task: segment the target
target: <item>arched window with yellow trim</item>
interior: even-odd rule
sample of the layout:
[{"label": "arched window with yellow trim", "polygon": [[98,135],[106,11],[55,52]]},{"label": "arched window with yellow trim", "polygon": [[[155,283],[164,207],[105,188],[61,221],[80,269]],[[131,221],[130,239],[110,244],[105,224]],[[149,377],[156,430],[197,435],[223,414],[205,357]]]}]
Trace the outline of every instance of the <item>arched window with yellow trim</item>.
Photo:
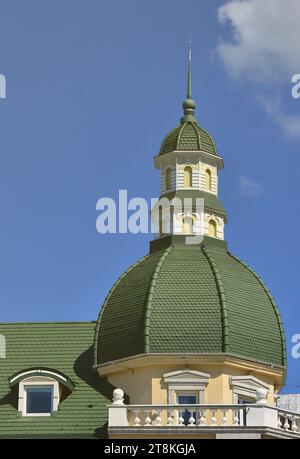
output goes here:
[{"label": "arched window with yellow trim", "polygon": [[192,234],[193,232],[193,221],[192,217],[184,217],[183,220],[183,233],[186,234]]},{"label": "arched window with yellow trim", "polygon": [[165,182],[166,190],[168,190],[172,188],[172,170],[171,168],[167,168],[165,172]]},{"label": "arched window with yellow trim", "polygon": [[217,225],[215,221],[214,220],[210,220],[208,226],[208,232],[210,237],[212,237],[216,238],[217,236]]},{"label": "arched window with yellow trim", "polygon": [[208,168],[205,172],[205,187],[207,191],[211,191],[212,187],[212,176],[210,168],[209,170]]},{"label": "arched window with yellow trim", "polygon": [[184,187],[187,188],[191,188],[192,186],[192,168],[189,166],[188,166],[184,168]]}]

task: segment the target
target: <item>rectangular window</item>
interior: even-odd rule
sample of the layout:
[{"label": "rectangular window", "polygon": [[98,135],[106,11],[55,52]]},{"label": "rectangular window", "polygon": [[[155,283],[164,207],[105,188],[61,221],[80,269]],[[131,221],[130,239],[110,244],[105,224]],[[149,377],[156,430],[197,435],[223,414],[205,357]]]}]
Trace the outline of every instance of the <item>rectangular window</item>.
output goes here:
[{"label": "rectangular window", "polygon": [[[197,395],[193,393],[186,393],[182,394],[177,394],[177,404],[182,405],[192,405],[197,404]],[[194,418],[196,423],[196,413],[195,411],[191,411],[187,408],[179,412],[179,416],[180,416],[184,419],[184,423],[185,425],[189,425],[189,420],[192,416]]]},{"label": "rectangular window", "polygon": [[26,396],[26,414],[51,414],[52,412],[53,390],[53,386],[37,386],[31,385],[33,386],[25,386]]},{"label": "rectangular window", "polygon": [[[247,424],[247,414],[246,410],[242,409],[240,410],[239,411],[239,417],[240,425],[242,426],[246,426]],[[255,401],[254,401],[249,398],[248,399],[239,397],[238,400],[238,404],[242,404],[243,405],[255,403]]]}]

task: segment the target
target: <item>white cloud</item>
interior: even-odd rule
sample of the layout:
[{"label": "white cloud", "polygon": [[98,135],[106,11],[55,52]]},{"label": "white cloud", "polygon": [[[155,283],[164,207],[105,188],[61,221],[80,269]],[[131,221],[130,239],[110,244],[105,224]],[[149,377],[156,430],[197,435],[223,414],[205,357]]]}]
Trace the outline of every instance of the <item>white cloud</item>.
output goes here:
[{"label": "white cloud", "polygon": [[300,115],[294,115],[284,114],[281,107],[281,97],[279,92],[274,90],[272,95],[261,92],[256,94],[256,98],[260,103],[264,109],[267,114],[271,116],[274,121],[282,128],[284,132],[288,137],[295,138],[300,138]]},{"label": "white cloud", "polygon": [[285,133],[293,137],[300,137],[300,116],[293,116],[284,114],[277,96],[276,107],[270,107],[273,98],[284,85],[292,89],[291,79],[293,75],[299,73],[300,63],[299,41],[300,37],[300,0],[230,0],[218,9],[218,17],[221,24],[230,26],[231,40],[220,40],[217,49],[218,55],[224,64],[231,77],[250,81],[255,84],[255,92],[259,93],[264,108],[283,129]]},{"label": "white cloud", "polygon": [[254,198],[258,198],[262,196],[264,194],[264,190],[263,186],[259,183],[258,183],[253,180],[251,180],[245,176],[241,176],[239,179],[240,189],[241,193],[245,196]]}]

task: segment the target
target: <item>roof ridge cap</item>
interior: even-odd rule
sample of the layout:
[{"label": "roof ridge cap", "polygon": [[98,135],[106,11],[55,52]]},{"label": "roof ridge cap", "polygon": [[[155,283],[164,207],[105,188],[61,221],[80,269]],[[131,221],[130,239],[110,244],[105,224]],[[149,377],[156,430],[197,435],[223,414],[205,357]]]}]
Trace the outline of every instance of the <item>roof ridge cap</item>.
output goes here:
[{"label": "roof ridge cap", "polygon": [[147,300],[145,312],[144,331],[145,340],[144,347],[144,351],[147,355],[149,352],[150,345],[149,340],[149,333],[150,325],[151,311],[153,296],[153,294],[158,276],[162,266],[168,255],[173,249],[172,245],[163,252],[153,272],[149,286],[147,294]]},{"label": "roof ridge cap", "polygon": [[248,265],[239,258],[234,255],[230,252],[228,252],[229,256],[238,262],[250,271],[259,283],[263,288],[269,299],[272,305],[275,312],[280,331],[281,338],[282,344],[282,362],[284,367],[288,366],[287,365],[287,360],[286,353],[287,351],[285,334],[281,317],[281,314],[270,291],[266,285],[262,280],[258,274]]},{"label": "roof ridge cap", "polygon": [[220,303],[221,309],[222,331],[222,348],[223,346],[222,352],[228,352],[229,348],[229,328],[228,321],[227,306],[225,292],[220,274],[215,260],[210,252],[204,244],[202,247],[202,251],[206,257],[213,273],[215,280],[218,292]]},{"label": "roof ridge cap", "polygon": [[133,264],[118,277],[111,288],[108,292],[105,298],[102,306],[98,315],[98,318],[96,324],[94,336],[94,365],[97,365],[97,360],[98,342],[100,327],[101,320],[107,304],[112,294],[118,285],[125,276],[133,269],[141,263],[151,255],[149,254]]},{"label": "roof ridge cap", "polygon": [[183,133],[184,128],[187,126],[188,122],[186,121],[184,121],[180,126],[178,137],[176,143],[176,151],[180,150],[179,149],[180,144],[182,135]]},{"label": "roof ridge cap", "polygon": [[198,128],[202,131],[206,133],[206,134],[210,139],[212,143],[214,148],[215,156],[219,156],[218,153],[217,149],[216,144],[212,136],[208,131],[203,128],[198,124],[197,123]]},{"label": "roof ridge cap", "polygon": [[198,130],[200,128],[201,130],[200,124],[199,126],[198,122],[193,122],[195,123],[191,123],[193,124],[193,128],[196,134],[198,141],[198,146],[199,150],[202,150],[202,146],[201,137]]}]

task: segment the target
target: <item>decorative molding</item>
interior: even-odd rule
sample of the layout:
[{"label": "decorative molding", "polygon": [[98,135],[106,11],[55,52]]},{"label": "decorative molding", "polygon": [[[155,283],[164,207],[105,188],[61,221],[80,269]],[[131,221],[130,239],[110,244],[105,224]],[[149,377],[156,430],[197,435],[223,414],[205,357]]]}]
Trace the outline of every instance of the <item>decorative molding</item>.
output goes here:
[{"label": "decorative molding", "polygon": [[52,412],[57,411],[59,403],[59,398],[60,394],[58,381],[48,377],[37,376],[33,376],[22,380],[19,384],[18,409],[19,412],[21,412],[23,416],[31,416],[35,417],[40,416],[50,416],[52,413],[27,413],[27,392],[26,390],[27,386],[33,387],[36,386],[40,387],[41,386],[52,386]]},{"label": "decorative molding", "polygon": [[204,373],[194,370],[185,369],[164,374],[163,376],[164,382],[168,387],[168,403],[176,403],[176,393],[181,392],[187,391],[196,393],[198,398],[198,403],[205,403],[205,389],[209,381],[210,375],[206,373]]},{"label": "decorative molding", "polygon": [[257,393],[262,390],[267,394],[270,390],[270,386],[264,382],[255,377],[248,375],[250,376],[234,376],[230,377],[229,381],[233,392],[233,403],[238,403],[239,396],[245,397],[253,399],[253,401],[257,401]]}]

